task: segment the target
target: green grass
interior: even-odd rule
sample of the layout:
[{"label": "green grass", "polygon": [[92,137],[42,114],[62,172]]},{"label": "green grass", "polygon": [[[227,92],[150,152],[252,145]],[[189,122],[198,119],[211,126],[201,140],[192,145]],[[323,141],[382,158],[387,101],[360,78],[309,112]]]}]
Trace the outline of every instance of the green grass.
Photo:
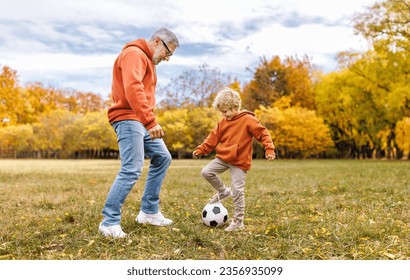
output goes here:
[{"label": "green grass", "polygon": [[[0,160],[0,259],[42,259],[86,260],[103,259],[193,259],[198,260],[221,259],[248,259],[313,260],[318,259],[347,260],[410,259],[410,161],[315,160],[295,161],[278,160],[272,162],[254,160],[252,170],[248,172],[246,188],[246,230],[229,233],[221,229],[212,229],[203,225],[200,216],[202,209],[214,192],[200,175],[201,168],[207,164],[208,160],[174,160],[169,170],[161,194],[161,211],[175,221],[174,225],[162,228],[136,224],[134,220],[139,210],[140,199],[148,165],[146,161],[143,178],[136,185],[124,204],[122,225],[125,232],[129,233],[130,239],[116,240],[102,237],[97,231],[105,198],[119,167],[119,160]],[[223,204],[233,213],[232,199]],[[229,182],[229,173],[221,176]]]}]

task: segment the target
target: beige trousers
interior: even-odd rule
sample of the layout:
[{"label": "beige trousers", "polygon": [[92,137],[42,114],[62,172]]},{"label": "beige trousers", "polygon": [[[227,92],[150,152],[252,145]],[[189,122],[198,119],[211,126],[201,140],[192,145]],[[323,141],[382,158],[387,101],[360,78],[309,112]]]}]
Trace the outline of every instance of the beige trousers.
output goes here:
[{"label": "beige trousers", "polygon": [[223,161],[217,158],[216,158],[207,165],[202,169],[201,174],[212,186],[214,188],[220,193],[224,192],[226,186],[224,183],[217,175],[222,173],[229,169],[231,177],[231,187],[233,195],[233,199],[235,207],[234,210],[234,215],[233,217],[235,221],[243,222],[244,218],[245,205],[245,201],[244,190],[247,171],[241,169]]}]

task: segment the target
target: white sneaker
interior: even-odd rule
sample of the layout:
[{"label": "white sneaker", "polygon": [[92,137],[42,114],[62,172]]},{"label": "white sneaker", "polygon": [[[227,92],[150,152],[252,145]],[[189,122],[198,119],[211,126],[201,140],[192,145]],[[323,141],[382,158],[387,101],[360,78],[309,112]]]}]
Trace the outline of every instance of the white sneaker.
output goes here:
[{"label": "white sneaker", "polygon": [[225,199],[231,196],[232,194],[232,192],[230,188],[226,188],[223,193],[218,193],[213,196],[210,201],[209,204],[214,204],[220,202]]},{"label": "white sneaker", "polygon": [[127,237],[126,233],[123,232],[121,226],[119,225],[107,226],[103,226],[102,223],[100,223],[99,228],[99,232],[103,234],[104,236],[108,237],[119,238],[123,238]]},{"label": "white sneaker", "polygon": [[155,214],[147,214],[141,211],[140,211],[138,215],[135,220],[136,220],[137,223],[154,225],[157,226],[168,226],[172,224],[174,222],[170,219],[168,219],[163,216],[161,212],[159,212]]},{"label": "white sneaker", "polygon": [[244,229],[245,227],[243,222],[239,222],[239,221],[237,222],[233,220],[232,220],[229,226],[225,228],[225,231],[236,231]]}]

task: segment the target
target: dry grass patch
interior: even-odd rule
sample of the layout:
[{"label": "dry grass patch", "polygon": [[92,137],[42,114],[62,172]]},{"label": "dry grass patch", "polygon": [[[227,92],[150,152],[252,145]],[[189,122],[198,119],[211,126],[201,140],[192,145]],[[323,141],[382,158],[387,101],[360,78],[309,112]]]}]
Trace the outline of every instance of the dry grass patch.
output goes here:
[{"label": "dry grass patch", "polygon": [[[210,187],[199,174],[201,169],[209,160],[174,160],[168,173],[161,195],[161,210],[176,222],[172,227],[162,228],[135,224],[134,219],[139,210],[139,203],[142,193],[143,181],[138,182],[124,204],[122,226],[131,238],[124,240],[107,239],[98,234],[97,229],[106,195],[119,167],[119,160],[0,160],[0,259],[206,259],[349,259],[369,260],[384,259],[410,259],[410,207],[408,198],[410,191],[410,161],[351,161],[347,160],[265,161],[254,160],[252,170],[248,173],[246,191],[246,229],[240,232],[228,233],[220,229],[209,229],[202,224],[200,214],[203,207],[213,193]],[[225,203],[229,213],[233,211],[232,199]],[[229,182],[229,174],[224,174],[224,178]],[[147,171],[144,167],[144,178]]]}]

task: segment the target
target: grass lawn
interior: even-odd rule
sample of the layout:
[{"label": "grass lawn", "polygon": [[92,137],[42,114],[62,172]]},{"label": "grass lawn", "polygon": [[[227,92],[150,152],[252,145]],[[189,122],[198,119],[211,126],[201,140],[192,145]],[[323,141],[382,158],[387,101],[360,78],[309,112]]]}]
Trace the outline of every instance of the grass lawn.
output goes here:
[{"label": "grass lawn", "polygon": [[[129,195],[123,207],[122,227],[129,235],[130,239],[118,240],[102,237],[97,230],[106,196],[119,168],[119,160],[0,160],[0,259],[32,260],[64,260],[141,259],[182,260],[186,259],[203,260],[273,260],[380,260],[410,260],[410,161],[311,160],[278,160],[271,162],[263,160],[254,160],[252,170],[248,172],[246,188],[246,210],[245,231],[227,233],[222,229],[212,229],[203,225],[200,217],[202,209],[214,192],[200,174],[200,169],[210,160],[173,160],[161,192],[161,211],[176,222],[170,227],[157,227],[136,224],[134,220],[139,210],[139,206],[149,162],[145,164],[143,176]],[[231,198],[224,203],[229,212],[233,213],[233,203]],[[229,182],[229,172],[221,176]]]}]

